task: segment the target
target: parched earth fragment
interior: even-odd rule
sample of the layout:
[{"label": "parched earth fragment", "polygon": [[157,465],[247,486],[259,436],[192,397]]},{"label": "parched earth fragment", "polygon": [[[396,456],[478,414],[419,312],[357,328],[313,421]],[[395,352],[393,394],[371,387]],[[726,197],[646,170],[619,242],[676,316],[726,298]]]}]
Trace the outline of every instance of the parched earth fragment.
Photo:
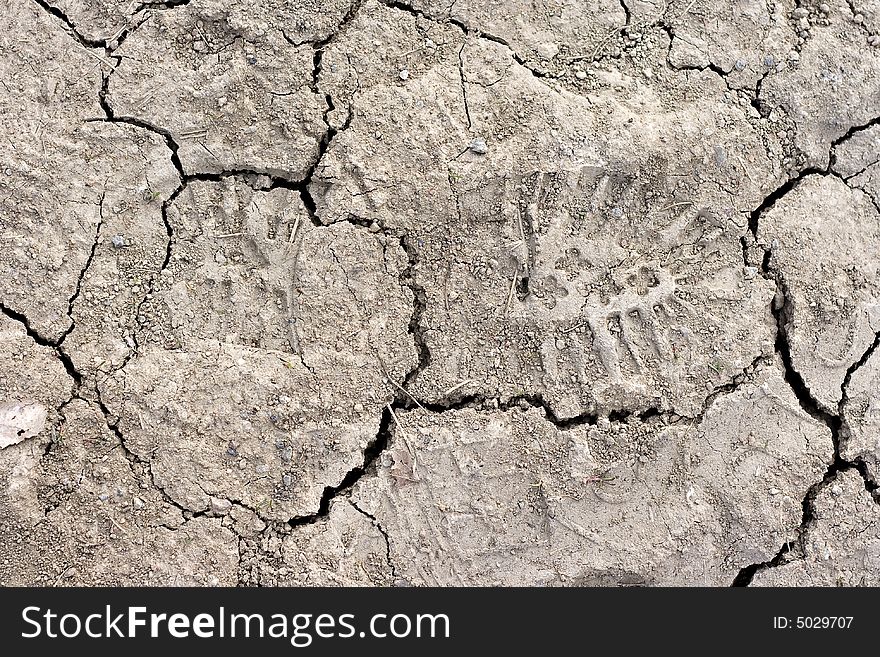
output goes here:
[{"label": "parched earth fragment", "polygon": [[[186,174],[252,171],[301,181],[318,156],[319,144],[327,128],[322,117],[327,108],[325,98],[313,88],[314,50],[310,42],[294,46],[285,37],[285,29],[295,29],[298,23],[290,14],[272,12],[273,3],[228,3],[217,0],[196,0],[172,11],[152,12],[144,23],[114,52],[122,61],[111,78],[106,100],[116,118],[130,118],[168,133],[179,147],[177,154]],[[325,24],[315,26],[318,36],[326,34]]]},{"label": "parched earth fragment", "polygon": [[23,442],[33,440],[42,446],[56,431],[61,418],[60,408],[71,397],[75,384],[51,348],[39,345],[29,336],[21,323],[0,314],[0,450]]},{"label": "parched earth fragment", "polygon": [[799,51],[800,66],[789,66],[765,79],[761,85],[758,101],[764,113],[769,114],[775,110],[783,112],[794,122],[793,142],[801,154],[800,168],[825,169],[829,162],[829,151],[833,143],[845,136],[851,127],[866,125],[880,115],[880,78],[876,74],[880,61],[880,49],[866,45],[867,36],[860,25],[855,22],[847,5],[843,1],[835,3],[835,10],[821,21],[804,18],[796,19],[806,22],[806,39]]},{"label": "parched earth fragment", "polygon": [[487,2],[476,0],[461,0],[451,3],[441,0],[414,0],[410,2],[386,2],[390,5],[416,11],[435,19],[454,21],[475,34],[483,34],[505,43],[525,61],[538,66],[557,57],[574,58],[589,56],[612,33],[622,28],[627,23],[627,13],[619,0],[601,0],[589,3],[535,3],[522,0]]},{"label": "parched earth fragment", "polygon": [[852,188],[836,176],[808,175],[760,217],[758,240],[770,253],[768,267],[784,285],[787,305],[783,308],[787,339],[794,368],[801,376],[814,399],[827,411],[835,414],[842,395],[841,387],[848,369],[861,358],[880,330],[880,273],[876,256],[880,249],[880,214],[863,191]]},{"label": "parched earth fragment", "polygon": [[846,179],[847,183],[851,186],[859,188],[866,192],[880,212],[880,118],[877,123],[866,129],[854,133],[842,143],[835,148],[832,163],[833,170]]},{"label": "parched earth fragment", "polygon": [[47,415],[46,407],[35,401],[29,400],[25,401],[15,401],[0,403],[0,449],[4,448],[40,434],[46,425]]},{"label": "parched earth fragment", "polygon": [[[78,33],[89,40],[106,42],[110,48],[115,48],[120,37],[127,31],[137,27],[144,14],[160,11],[175,11],[185,5],[193,4],[201,6],[206,3],[196,0],[146,0],[139,2],[120,0],[53,0],[49,4],[63,12],[75,27]],[[284,0],[262,0],[253,10],[255,14],[264,13],[283,25],[283,33],[290,42],[298,45],[323,40],[331,34],[350,8],[353,0],[299,0],[294,3]],[[229,8],[229,3],[224,3],[225,7]],[[233,7],[230,11],[239,11]]]},{"label": "parched earth fragment", "polygon": [[62,13],[67,19],[79,35],[90,42],[108,44],[111,48],[125,31],[135,25],[144,8],[159,3],[148,0],[144,2],[133,2],[126,0],[49,0],[45,3],[51,8]]},{"label": "parched earth fragment", "polygon": [[99,208],[99,226],[95,229],[89,257],[71,301],[70,317],[74,324],[63,342],[80,372],[112,371],[121,366],[134,350],[138,323],[138,312],[165,262],[169,238],[163,218],[164,206],[181,182],[170,158],[171,152],[160,135],[125,124],[89,123],[90,128],[98,134],[106,151],[101,158],[103,190]]},{"label": "parched earth fragment", "polygon": [[668,425],[662,417],[558,429],[535,408],[490,412],[464,408],[439,414],[418,410],[402,413],[388,452],[378,461],[376,477],[364,478],[356,486],[352,498],[386,530],[398,576],[414,584],[435,585],[675,584],[728,585],[744,565],[771,559],[783,544],[793,539],[801,523],[803,495],[833,459],[831,432],[800,409],[778,366],[771,363],[759,369],[754,380],[715,400],[701,421],[684,419]]},{"label": "parched earth fragment", "polygon": [[751,578],[762,584],[875,584],[880,359],[880,163],[880,4],[875,0],[525,2],[521,0],[143,0],[0,0],[0,113],[4,118],[0,159],[0,585],[725,585]]},{"label": "parched earth fragment", "polygon": [[[880,349],[875,348],[864,364],[853,373],[848,383],[842,409],[844,432],[841,448],[841,456],[850,462],[865,462],[871,477],[876,481],[880,478]],[[880,331],[875,339],[880,342]]]},{"label": "parched earth fragment", "polygon": [[638,1],[632,6],[633,22],[635,26],[660,20],[675,35],[671,44],[669,62],[676,68],[704,68],[710,65],[723,76],[731,87],[743,90],[754,90],[760,79],[787,68],[792,57],[796,57],[797,35],[791,20],[791,13],[796,3],[790,0],[768,3],[758,0],[740,0],[736,2],[661,3],[660,8],[666,8],[666,12],[661,15],[656,4]]},{"label": "parched earth fragment", "polygon": [[[431,361],[413,382],[412,391],[422,399],[443,403],[449,394],[507,398],[525,394],[542,396],[560,419],[592,412],[655,406],[688,415],[697,414],[707,394],[730,380],[772,346],[774,326],[768,309],[774,286],[743,265],[741,238],[747,231],[745,214],[765,196],[767,179],[775,170],[740,107],[683,95],[681,107],[670,107],[651,85],[631,78],[617,79],[631,91],[625,102],[610,92],[585,97],[543,84],[514,60],[508,48],[485,39],[466,37],[460,29],[367,1],[344,34],[326,50],[319,83],[354,118],[333,140],[311,187],[322,223],[356,219],[409,234],[420,259],[414,273],[428,300],[421,325]],[[718,94],[727,88],[710,72],[690,82]],[[382,131],[383,117],[408,117],[402,131]],[[486,141],[486,153],[471,145]],[[462,89],[449,84],[461,77]]]},{"label": "parched earth fragment", "polygon": [[102,72],[110,64],[99,50],[87,50],[62,29],[61,24],[31,0],[4,0],[0,9],[0,56],[3,82],[0,97],[0,113],[4,118],[4,145],[0,154],[0,303],[28,317],[32,328],[47,339],[57,340],[69,329],[68,302],[76,290],[78,278],[89,257],[100,217],[102,199],[113,182],[118,145],[116,128],[84,121],[103,116],[98,101]]},{"label": "parched earth fragment", "polygon": [[333,503],[326,518],[316,523],[302,526],[285,538],[281,547],[282,561],[288,572],[278,583],[284,585],[309,586],[387,586],[393,583],[393,570],[387,559],[387,542],[374,522],[357,510],[350,501],[342,499]]},{"label": "parched earth fragment", "polygon": [[0,582],[4,585],[228,585],[236,583],[237,537],[216,518],[201,517],[185,519],[180,510],[164,501],[158,490],[149,484],[148,473],[142,466],[128,461],[117,437],[107,428],[103,416],[96,406],[77,399],[66,406],[50,451],[45,454],[20,445],[0,453],[0,549],[4,557],[0,564]]},{"label": "parched earth fragment", "polygon": [[330,502],[326,515],[296,525],[291,531],[280,532],[248,516],[249,512],[238,506],[234,507],[231,515],[235,516],[233,528],[242,538],[240,548],[239,583],[252,586],[388,586],[395,582],[393,568],[388,558],[388,543],[381,530],[374,521],[362,513],[346,497],[339,497]]},{"label": "parched earth fragment", "polygon": [[239,502],[266,518],[284,520],[317,512],[324,488],[338,485],[349,471],[363,464],[363,450],[375,439],[383,407],[394,398],[406,374],[418,364],[413,341],[406,328],[413,310],[412,292],[399,279],[409,264],[399,242],[346,223],[320,229],[312,226],[296,192],[284,189],[260,192],[229,178],[219,183],[191,182],[168,211],[174,234],[171,260],[155,290],[151,304],[143,309],[145,326],[137,358],[101,384],[102,395],[131,451],[150,463],[155,480],[179,504],[194,511],[208,511],[213,497]]},{"label": "parched earth fragment", "polygon": [[759,586],[879,586],[880,580],[874,566],[880,558],[880,507],[865,489],[863,480],[855,470],[847,470],[836,475],[819,493],[814,503],[815,516],[807,531],[804,558],[759,571],[753,580],[753,584]]}]

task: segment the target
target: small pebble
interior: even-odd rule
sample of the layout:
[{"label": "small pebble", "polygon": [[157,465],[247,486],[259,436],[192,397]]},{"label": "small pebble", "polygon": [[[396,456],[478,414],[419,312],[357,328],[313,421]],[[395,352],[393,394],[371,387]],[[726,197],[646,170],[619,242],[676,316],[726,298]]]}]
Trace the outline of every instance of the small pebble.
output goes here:
[{"label": "small pebble", "polygon": [[212,497],[210,500],[211,511],[216,515],[225,515],[231,510],[232,504],[229,500],[220,498]]},{"label": "small pebble", "polygon": [[830,6],[826,3],[821,3],[819,6],[819,11],[824,14],[829,14],[831,10]]},{"label": "small pebble", "polygon": [[486,142],[483,138],[474,138],[468,146],[469,150],[474,153],[480,155],[486,154],[488,152],[488,148]]},{"label": "small pebble", "polygon": [[111,239],[112,246],[116,248],[122,248],[125,244],[125,240],[122,235],[116,234]]},{"label": "small pebble", "polygon": [[402,81],[406,81],[409,77],[409,73],[408,69],[403,69],[398,73],[399,77]]}]

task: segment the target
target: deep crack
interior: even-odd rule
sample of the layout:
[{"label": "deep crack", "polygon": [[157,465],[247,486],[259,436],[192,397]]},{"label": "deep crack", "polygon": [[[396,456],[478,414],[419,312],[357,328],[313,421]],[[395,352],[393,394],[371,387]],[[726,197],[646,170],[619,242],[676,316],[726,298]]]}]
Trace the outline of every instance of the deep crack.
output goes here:
[{"label": "deep crack", "polygon": [[81,386],[83,379],[82,375],[76,368],[71,358],[62,348],[59,341],[54,341],[45,337],[32,327],[30,322],[25,315],[11,308],[0,302],[0,313],[21,324],[25,330],[27,334],[37,345],[51,349],[64,367],[67,373],[74,382],[76,391]]},{"label": "deep crack", "polygon": [[[849,367],[841,383],[841,397],[836,414],[824,409],[812,394],[803,377],[793,365],[788,328],[792,320],[792,305],[789,287],[782,272],[773,268],[772,246],[761,245],[758,238],[761,217],[810,175],[834,176],[846,181],[833,170],[836,160],[835,149],[855,134],[880,122],[879,116],[865,124],[851,127],[842,135],[833,141],[829,150],[828,163],[825,169],[811,167],[804,169],[771,192],[749,216],[749,230],[754,244],[763,249],[764,253],[760,269],[763,277],[776,283],[777,291],[771,309],[777,328],[775,349],[783,365],[785,380],[795,395],[801,408],[811,417],[827,427],[831,435],[833,450],[833,457],[821,480],[811,485],[802,501],[802,518],[794,541],[787,541],[771,560],[743,567],[734,580],[733,586],[749,586],[757,573],[787,562],[787,557],[794,549],[795,542],[801,556],[805,554],[806,536],[815,519],[815,501],[820,491],[842,472],[854,469],[860,474],[867,490],[873,494],[879,486],[868,476],[867,467],[863,462],[846,461],[841,454],[842,444],[848,434],[843,411],[848,386],[852,376],[867,360],[880,343],[880,332],[863,356]],[[744,238],[743,245],[746,262],[749,245]]]},{"label": "deep crack", "polygon": [[78,31],[74,22],[69,18],[65,12],[51,4],[45,0],[34,0],[40,7],[48,13],[62,22],[67,30],[75,39],[82,46],[86,48],[107,48],[107,42],[104,40],[96,40],[87,38]]},{"label": "deep crack", "polygon": [[312,524],[328,516],[331,502],[340,494],[348,491],[355,485],[374,463],[379,456],[387,447],[393,434],[391,427],[393,416],[392,407],[401,408],[399,399],[392,404],[386,406],[381,415],[379,429],[375,437],[365,448],[362,464],[350,470],[338,485],[325,487],[320,500],[318,511],[314,513],[296,517],[288,520],[288,525],[293,528],[308,524]]},{"label": "deep crack", "polygon": [[380,455],[386,450],[393,436],[392,424],[395,419],[395,411],[409,408],[413,400],[408,391],[409,386],[416,376],[430,364],[431,357],[429,349],[425,341],[422,319],[426,308],[426,294],[424,288],[415,282],[414,270],[418,263],[418,253],[408,235],[403,235],[400,239],[400,245],[408,255],[409,265],[400,275],[401,283],[413,292],[413,309],[408,329],[413,338],[418,356],[417,364],[407,372],[395,393],[393,401],[383,409],[377,433],[364,450],[362,463],[349,471],[338,485],[325,487],[320,500],[317,512],[290,519],[287,523],[294,528],[307,524],[311,524],[328,516],[331,503],[337,496],[350,490],[371,468]]}]

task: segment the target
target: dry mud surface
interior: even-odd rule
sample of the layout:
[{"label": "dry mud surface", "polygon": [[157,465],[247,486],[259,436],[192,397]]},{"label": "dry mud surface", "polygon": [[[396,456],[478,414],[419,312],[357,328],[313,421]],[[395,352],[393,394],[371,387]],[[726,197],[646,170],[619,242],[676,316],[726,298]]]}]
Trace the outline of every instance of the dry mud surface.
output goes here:
[{"label": "dry mud surface", "polygon": [[119,0],[0,0],[0,437],[0,583],[10,585],[803,585],[880,584],[880,3],[874,0],[674,1],[192,0],[135,3]]}]

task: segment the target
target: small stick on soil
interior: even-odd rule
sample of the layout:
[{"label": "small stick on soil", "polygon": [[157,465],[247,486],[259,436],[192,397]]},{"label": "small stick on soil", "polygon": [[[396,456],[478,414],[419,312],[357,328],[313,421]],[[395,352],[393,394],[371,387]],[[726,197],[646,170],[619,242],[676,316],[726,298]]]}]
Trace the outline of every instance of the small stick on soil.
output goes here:
[{"label": "small stick on soil", "polygon": [[[597,56],[611,38],[620,33],[623,28],[619,28],[611,32],[598,43],[590,59],[591,61],[595,61]],[[579,58],[568,58],[572,61],[576,61],[579,59],[584,59],[581,57]]]},{"label": "small stick on soil", "polygon": [[412,394],[395,381],[389,376],[385,373],[387,380],[395,387],[402,392],[414,402],[418,406],[423,410],[427,410]]},{"label": "small stick on soil", "polygon": [[391,405],[387,403],[387,407],[390,413],[396,424],[400,430],[402,435],[406,435],[402,425],[399,420]]},{"label": "small stick on soil", "polygon": [[82,46],[80,46],[81,49],[102,63],[107,66],[112,70],[116,70],[116,64],[113,63],[90,50]]},{"label": "small stick on soil", "polygon": [[572,332],[584,327],[588,326],[588,322],[584,322],[560,331],[560,333],[565,334]]},{"label": "small stick on soil", "polygon": [[457,390],[477,380],[475,379],[469,379],[455,385],[444,392],[443,395],[445,397]]},{"label": "small stick on soil", "polygon": [[128,535],[128,532],[108,513],[107,516],[111,523],[117,527],[123,534]]},{"label": "small stick on soil", "polygon": [[207,136],[209,130],[205,129],[189,129],[191,130],[180,131],[180,138],[187,138],[199,136],[202,137]]},{"label": "small stick on soil", "polygon": [[657,211],[658,213],[666,211],[677,207],[688,206],[693,205],[693,202],[689,201],[685,201],[683,202],[673,203],[662,208]]},{"label": "small stick on soil", "polygon": [[699,0],[692,0],[688,6],[682,12],[679,17],[682,17],[686,15],[697,2]]},{"label": "small stick on soil", "polygon": [[511,285],[508,296],[504,311],[505,315],[509,312],[512,302],[517,280],[521,267],[518,265],[512,280]]},{"label": "small stick on soil", "polygon": [[290,248],[294,241],[299,228],[301,217],[297,215],[290,233],[288,243],[285,249],[285,255],[289,254]]},{"label": "small stick on soil", "polygon": [[401,424],[399,419],[390,404],[386,405],[396,425],[400,431],[404,444],[412,459],[411,470],[414,476],[415,475],[416,461],[416,455],[411,443],[408,435]]}]

